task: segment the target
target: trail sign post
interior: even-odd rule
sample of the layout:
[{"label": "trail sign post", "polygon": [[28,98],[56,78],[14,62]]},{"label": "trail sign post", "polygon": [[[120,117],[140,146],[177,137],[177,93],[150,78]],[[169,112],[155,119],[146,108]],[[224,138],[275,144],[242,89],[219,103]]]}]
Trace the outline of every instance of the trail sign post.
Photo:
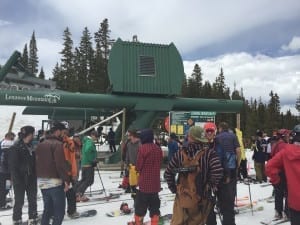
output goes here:
[{"label": "trail sign post", "polygon": [[215,122],[215,118],[216,112],[200,111],[182,111],[174,112],[176,111],[172,111],[168,114],[170,114],[170,133],[174,133],[177,135],[181,136],[186,134],[190,126],[194,125],[203,127],[203,125],[207,122]]}]

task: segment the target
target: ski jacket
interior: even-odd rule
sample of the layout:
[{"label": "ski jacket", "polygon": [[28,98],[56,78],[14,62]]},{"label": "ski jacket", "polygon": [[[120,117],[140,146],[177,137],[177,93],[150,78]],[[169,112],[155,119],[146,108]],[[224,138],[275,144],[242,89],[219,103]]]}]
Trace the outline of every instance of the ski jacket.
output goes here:
[{"label": "ski jacket", "polygon": [[137,162],[136,169],[139,173],[139,178],[138,183],[139,189],[141,192],[148,193],[157,193],[159,192],[161,187],[160,184],[160,171],[162,159],[162,152],[161,148],[157,145],[153,143],[145,143],[140,146],[138,150]]},{"label": "ski jacket", "polygon": [[33,148],[31,144],[27,144],[21,139],[20,139],[10,148],[9,153],[9,167],[14,185],[21,185],[28,184],[30,178],[31,179],[36,179],[35,157],[35,153]]},{"label": "ski jacket", "polygon": [[65,158],[68,164],[70,169],[68,173],[70,176],[75,177],[77,176],[77,170],[76,153],[75,144],[73,140],[70,138],[66,136],[63,139],[63,146]]},{"label": "ski jacket", "polygon": [[37,145],[36,152],[36,165],[37,177],[42,178],[56,178],[61,179],[66,182],[70,182],[70,178],[68,173],[70,168],[68,166],[65,159],[62,141],[58,138],[54,136],[48,136],[47,139]]},{"label": "ski jacket", "polygon": [[260,163],[265,163],[266,159],[266,155],[264,151],[263,144],[263,139],[259,140],[256,140],[254,148],[253,157],[252,157],[255,162]]},{"label": "ski jacket", "polygon": [[[200,170],[201,172],[198,177],[196,187],[197,185],[197,190],[200,190],[199,195],[201,196],[205,196],[209,193],[204,193],[204,187],[208,184],[213,190],[217,190],[217,187],[221,180],[223,176],[223,169],[220,162],[218,155],[214,149],[210,148],[210,149],[205,150],[205,152],[199,160],[199,164],[201,168]],[[169,188],[172,193],[176,193],[176,183],[175,179],[176,173],[176,169],[183,168],[183,157],[179,150],[175,154],[165,170],[164,177],[166,180]],[[186,152],[189,157],[192,158],[196,155],[198,151],[204,151],[203,144],[199,143],[189,143]]]},{"label": "ski jacket", "polygon": [[92,166],[95,160],[96,160],[97,154],[96,147],[94,141],[90,138],[92,137],[86,136],[88,137],[84,137],[83,142],[82,153],[81,164],[83,167]]},{"label": "ski jacket", "polygon": [[299,190],[300,184],[300,146],[292,144],[284,144],[282,150],[275,155],[274,157],[269,160],[266,166],[266,173],[269,178],[270,176],[270,182],[275,185],[280,183],[280,172],[284,171],[286,176],[288,193],[288,203],[289,207],[297,211],[300,211],[300,194]]},{"label": "ski jacket", "polygon": [[281,139],[279,140],[274,144],[273,144],[271,152],[271,157],[274,157],[278,152],[282,150],[282,149],[285,145],[286,143]]},{"label": "ski jacket", "polygon": [[126,146],[126,164],[129,165],[129,164],[136,165],[137,158],[138,152],[139,146],[140,148],[141,143],[142,142],[138,141],[135,143],[131,143],[133,142],[129,141]]},{"label": "ski jacket", "polygon": [[1,150],[2,152],[0,156],[0,173],[8,174],[10,173],[9,168],[8,155],[9,157],[9,149],[14,143],[14,141],[10,140],[6,140],[4,139],[1,143]]}]

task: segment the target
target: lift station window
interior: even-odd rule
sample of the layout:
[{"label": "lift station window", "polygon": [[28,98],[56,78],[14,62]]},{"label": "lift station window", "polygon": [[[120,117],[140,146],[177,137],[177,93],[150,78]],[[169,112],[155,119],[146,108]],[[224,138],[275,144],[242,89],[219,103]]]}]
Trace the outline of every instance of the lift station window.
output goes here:
[{"label": "lift station window", "polygon": [[155,64],[154,57],[150,56],[140,56],[139,59],[139,76],[155,76]]}]

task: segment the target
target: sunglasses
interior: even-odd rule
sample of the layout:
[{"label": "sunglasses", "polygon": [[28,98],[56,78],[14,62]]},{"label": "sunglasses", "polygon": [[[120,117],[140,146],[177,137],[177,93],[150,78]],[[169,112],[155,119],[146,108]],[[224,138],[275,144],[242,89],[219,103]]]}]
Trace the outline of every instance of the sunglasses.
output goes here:
[{"label": "sunglasses", "polygon": [[206,133],[214,133],[216,131],[213,129],[208,129],[207,128]]}]

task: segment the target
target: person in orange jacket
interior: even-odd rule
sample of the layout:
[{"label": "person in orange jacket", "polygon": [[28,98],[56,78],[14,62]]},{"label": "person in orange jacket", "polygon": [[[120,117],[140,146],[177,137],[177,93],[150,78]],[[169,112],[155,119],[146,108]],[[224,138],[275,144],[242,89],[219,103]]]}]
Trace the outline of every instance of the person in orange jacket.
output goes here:
[{"label": "person in orange jacket", "polygon": [[76,194],[73,188],[74,185],[78,178],[77,164],[76,157],[76,152],[74,140],[69,137],[69,130],[65,128],[62,132],[63,144],[64,153],[67,165],[68,165],[69,170],[68,175],[69,175],[71,179],[72,187],[66,192],[67,204],[67,212],[69,217],[72,218],[78,218],[79,214],[76,209]]}]

